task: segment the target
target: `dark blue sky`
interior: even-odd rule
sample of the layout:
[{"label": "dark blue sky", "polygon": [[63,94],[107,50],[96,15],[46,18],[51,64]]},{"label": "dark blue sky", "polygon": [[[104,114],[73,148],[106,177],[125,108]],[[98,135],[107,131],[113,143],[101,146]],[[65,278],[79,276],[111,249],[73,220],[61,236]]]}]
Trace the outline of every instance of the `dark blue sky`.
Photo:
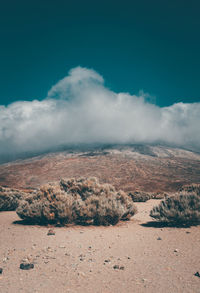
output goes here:
[{"label": "dark blue sky", "polygon": [[118,1],[114,0],[101,1],[77,0],[72,1],[62,0],[17,0],[1,1],[0,20],[0,104],[8,104],[17,100],[43,99],[52,85],[65,76],[70,68],[80,65],[85,67],[92,68],[100,73],[104,78],[107,86],[116,92],[120,91],[134,93],[143,90],[156,97],[156,104],[163,106],[178,102],[196,102],[200,101],[200,12],[200,1],[172,0],[129,0]]}]

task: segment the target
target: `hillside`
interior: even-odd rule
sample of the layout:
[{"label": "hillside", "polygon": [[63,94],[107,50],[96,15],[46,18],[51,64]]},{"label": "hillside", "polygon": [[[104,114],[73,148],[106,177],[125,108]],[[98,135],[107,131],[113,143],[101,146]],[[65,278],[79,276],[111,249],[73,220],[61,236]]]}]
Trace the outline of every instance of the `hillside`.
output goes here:
[{"label": "hillside", "polygon": [[133,145],[129,146],[111,146],[99,148],[82,149],[73,149],[65,151],[45,154],[43,155],[0,165],[0,185],[5,186],[19,188],[33,188],[50,181],[56,181],[63,177],[81,177],[94,176],[99,178],[101,182],[105,182],[112,183],[116,188],[120,188],[126,191],[142,190],[151,192],[162,191],[174,191],[184,184],[195,183],[200,183],[200,154],[190,151],[176,148],[172,148],[160,146],[140,145]]}]

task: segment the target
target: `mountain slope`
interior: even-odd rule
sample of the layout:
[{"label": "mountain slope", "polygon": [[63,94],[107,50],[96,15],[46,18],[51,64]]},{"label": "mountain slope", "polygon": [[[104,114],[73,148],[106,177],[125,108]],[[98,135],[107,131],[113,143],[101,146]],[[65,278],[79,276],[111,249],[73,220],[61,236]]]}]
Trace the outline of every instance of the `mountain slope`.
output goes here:
[{"label": "mountain slope", "polygon": [[19,188],[33,188],[50,181],[55,181],[61,178],[86,176],[94,176],[99,178],[101,182],[105,182],[112,183],[116,188],[120,188],[126,191],[133,191],[137,189],[154,192],[159,191],[174,191],[184,184],[196,183],[200,183],[200,154],[185,150],[176,148],[172,148],[160,146],[138,145],[133,145],[129,146],[112,146],[100,148],[92,148],[82,151],[78,150],[74,150],[52,153],[24,160],[20,160],[5,164],[0,165],[0,185],[5,186]]}]

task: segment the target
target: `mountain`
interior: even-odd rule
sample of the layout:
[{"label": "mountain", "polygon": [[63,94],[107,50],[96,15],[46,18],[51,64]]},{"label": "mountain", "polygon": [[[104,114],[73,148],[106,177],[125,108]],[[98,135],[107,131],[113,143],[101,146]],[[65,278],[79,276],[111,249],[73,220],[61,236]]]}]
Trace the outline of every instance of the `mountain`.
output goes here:
[{"label": "mountain", "polygon": [[0,165],[0,185],[10,187],[29,189],[35,188],[45,183],[58,180],[61,178],[94,176],[99,178],[101,183],[105,182],[113,184],[116,188],[128,191],[142,190],[151,192],[168,191],[175,191],[185,184],[196,183],[200,183],[200,154],[187,150],[157,145],[146,145],[139,144],[135,145],[116,145],[72,148],[64,151],[47,153],[42,155],[25,159],[21,159],[13,162],[5,163]]}]

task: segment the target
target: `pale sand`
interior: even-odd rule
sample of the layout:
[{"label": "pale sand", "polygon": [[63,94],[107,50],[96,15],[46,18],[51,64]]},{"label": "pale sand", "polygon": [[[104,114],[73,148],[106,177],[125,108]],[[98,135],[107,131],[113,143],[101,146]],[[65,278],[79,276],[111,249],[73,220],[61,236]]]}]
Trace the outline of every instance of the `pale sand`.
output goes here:
[{"label": "pale sand", "polygon": [[[102,227],[55,227],[55,236],[47,236],[48,227],[26,226],[12,223],[19,219],[15,212],[0,212],[0,267],[4,268],[0,278],[0,293],[6,293],[28,293],[37,292],[42,293],[61,292],[102,293],[135,293],[150,292],[184,293],[188,292],[195,293],[200,293],[200,278],[194,275],[198,270],[200,273],[200,226],[188,228],[163,228],[147,227],[140,225],[152,219],[148,215],[152,206],[159,203],[152,199],[146,203],[137,203],[139,213],[129,222],[123,222],[116,226]],[[19,269],[20,260],[29,255],[35,260],[35,268],[27,271]],[[124,266],[124,270],[114,270],[113,265]],[[111,262],[103,262],[108,259]]]}]

